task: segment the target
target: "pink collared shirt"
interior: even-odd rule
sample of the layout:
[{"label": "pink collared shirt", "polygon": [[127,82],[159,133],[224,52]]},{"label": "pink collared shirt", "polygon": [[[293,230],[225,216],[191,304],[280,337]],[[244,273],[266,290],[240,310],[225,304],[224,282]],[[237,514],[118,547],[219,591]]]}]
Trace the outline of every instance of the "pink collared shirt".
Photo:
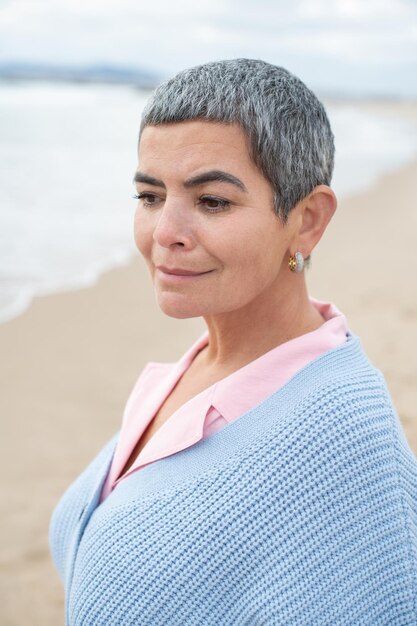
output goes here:
[{"label": "pink collared shirt", "polygon": [[121,476],[124,467],[137,443],[159,409],[199,351],[208,344],[208,333],[204,334],[184,355],[176,364],[148,363],[139,378],[126,404],[121,430],[111,467],[101,493],[101,502],[125,478],[148,464],[178,452],[213,434],[261,402],[284,385],[299,371],[315,358],[345,342],[348,331],[346,319],[334,305],[310,298],[312,302],[325,320],[321,327],[278,346],[198,394],[184,404],[169,417],[146,444],[127,473]]}]

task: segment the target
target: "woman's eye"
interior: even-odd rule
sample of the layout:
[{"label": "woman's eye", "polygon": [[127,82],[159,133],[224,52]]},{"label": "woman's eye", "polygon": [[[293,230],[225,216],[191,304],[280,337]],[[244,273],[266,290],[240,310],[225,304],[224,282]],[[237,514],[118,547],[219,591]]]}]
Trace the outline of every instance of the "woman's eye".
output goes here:
[{"label": "woman's eye", "polygon": [[155,194],[152,194],[148,192],[141,192],[143,193],[135,194],[133,198],[143,202],[142,203],[143,205],[148,207],[155,206],[157,203],[159,199]]},{"label": "woman's eye", "polygon": [[219,198],[210,196],[205,196],[199,199],[200,204],[202,204],[207,212],[213,212],[211,213],[227,210],[230,206],[230,202],[224,199]]}]

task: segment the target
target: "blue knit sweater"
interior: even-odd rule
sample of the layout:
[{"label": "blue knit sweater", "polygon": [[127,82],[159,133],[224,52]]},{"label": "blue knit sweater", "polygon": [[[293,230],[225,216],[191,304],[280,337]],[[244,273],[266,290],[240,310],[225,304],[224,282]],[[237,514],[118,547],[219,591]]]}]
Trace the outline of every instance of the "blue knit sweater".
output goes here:
[{"label": "blue knit sweater", "polygon": [[346,344],[314,360],[271,397],[218,432],[188,448],[145,467],[124,480],[100,506],[97,501],[115,448],[117,434],[66,492],[52,515],[50,530],[51,552],[65,585],[67,623],[71,626],[360,626],[416,626],[417,620],[417,462],[408,446],[380,373],[367,360],[356,337],[350,337]]}]

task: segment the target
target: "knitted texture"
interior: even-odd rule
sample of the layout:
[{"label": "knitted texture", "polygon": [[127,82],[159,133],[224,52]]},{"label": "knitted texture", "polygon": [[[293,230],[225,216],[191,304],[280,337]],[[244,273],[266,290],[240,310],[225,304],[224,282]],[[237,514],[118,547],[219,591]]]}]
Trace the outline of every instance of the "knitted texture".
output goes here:
[{"label": "knitted texture", "polygon": [[113,439],[66,492],[52,515],[50,530],[51,553],[66,587],[66,619],[69,626],[361,626],[416,626],[417,620],[417,462],[408,446],[380,373],[368,361],[357,338],[351,336],[345,344],[313,361],[270,398],[208,438],[184,450],[142,468],[121,482],[102,504],[97,506],[100,490],[109,467],[117,438]]}]

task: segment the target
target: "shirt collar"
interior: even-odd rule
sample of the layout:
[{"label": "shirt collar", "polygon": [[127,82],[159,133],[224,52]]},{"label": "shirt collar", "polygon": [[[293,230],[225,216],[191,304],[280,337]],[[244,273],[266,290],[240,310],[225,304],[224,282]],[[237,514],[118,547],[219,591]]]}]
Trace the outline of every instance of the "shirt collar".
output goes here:
[{"label": "shirt collar", "polygon": [[[324,319],[324,323],[317,329],[288,341],[276,347],[199,393],[185,404],[184,408],[194,407],[206,415],[212,405],[229,423],[258,404],[286,383],[300,370],[310,362],[322,354],[342,344],[349,333],[346,318],[333,303],[310,298],[311,302]],[[172,388],[188,368],[198,353],[208,345],[209,333],[205,331],[184,354],[169,373],[168,387]]]}]

